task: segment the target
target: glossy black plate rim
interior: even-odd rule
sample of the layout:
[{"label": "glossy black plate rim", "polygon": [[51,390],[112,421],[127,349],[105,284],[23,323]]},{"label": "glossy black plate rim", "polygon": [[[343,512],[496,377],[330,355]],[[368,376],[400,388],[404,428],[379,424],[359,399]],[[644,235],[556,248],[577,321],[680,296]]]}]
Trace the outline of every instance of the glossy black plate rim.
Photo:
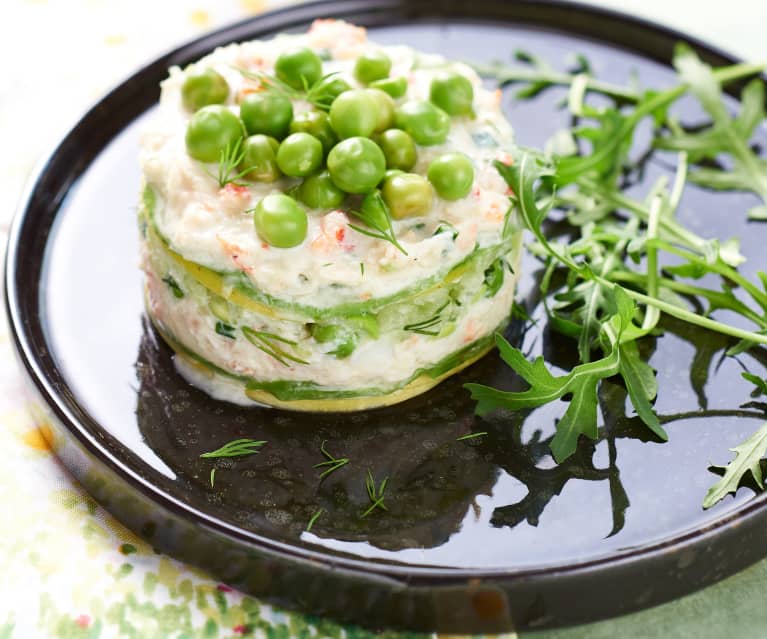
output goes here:
[{"label": "glossy black plate rim", "polygon": [[[35,229],[31,219],[36,201],[42,197],[57,211],[70,189],[101,149],[118,133],[122,126],[144,112],[156,99],[156,91],[146,91],[149,79],[162,77],[170,65],[183,64],[201,56],[218,45],[304,24],[319,16],[364,16],[368,25],[392,23],[392,18],[445,16],[486,21],[494,17],[554,29],[596,39],[668,64],[673,42],[683,40],[694,46],[704,59],[716,65],[737,63],[734,57],[710,45],[653,22],[611,10],[556,0],[524,0],[508,4],[482,0],[474,0],[469,10],[464,3],[445,0],[335,0],[322,0],[285,8],[242,21],[193,40],[154,60],[109,92],[78,121],[30,177],[10,229],[5,264],[5,303],[12,341],[22,369],[39,397],[84,451],[141,494],[176,515],[264,554],[329,570],[343,570],[391,580],[397,585],[436,587],[463,584],[470,579],[528,582],[539,577],[552,578],[590,575],[603,570],[623,571],[638,563],[659,561],[670,553],[694,551],[714,543],[719,549],[727,538],[756,530],[767,517],[767,494],[759,495],[707,526],[649,544],[631,548],[583,562],[545,565],[520,570],[420,567],[378,560],[374,562],[337,553],[331,555],[275,540],[237,528],[189,505],[153,486],[88,430],[100,428],[81,406],[74,409],[57,385],[55,362],[46,349],[40,318],[29,312],[39,304],[28,297],[22,275],[25,260],[37,260],[39,276],[43,256],[25,255],[26,241],[32,231],[45,233],[38,241],[45,243],[51,228]],[[100,141],[84,155],[77,153],[77,141],[93,120],[104,124]],[[607,39],[599,27],[606,22],[619,23],[646,37],[642,50],[617,32]],[[722,571],[715,578],[726,576],[765,555],[767,548],[763,542],[744,550],[735,564]],[[71,160],[63,181],[54,174],[66,157]],[[550,12],[552,25],[542,25],[541,13]],[[568,25],[563,29],[563,16],[568,16]],[[706,585],[712,578],[689,589]]]}]

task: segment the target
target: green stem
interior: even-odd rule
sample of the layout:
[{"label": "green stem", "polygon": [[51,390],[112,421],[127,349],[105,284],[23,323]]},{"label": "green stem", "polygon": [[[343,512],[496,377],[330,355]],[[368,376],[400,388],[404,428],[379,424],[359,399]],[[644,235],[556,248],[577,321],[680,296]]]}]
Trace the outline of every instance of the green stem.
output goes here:
[{"label": "green stem", "polygon": [[[701,297],[710,300],[712,291],[708,289],[667,278],[659,278],[658,283],[659,287],[667,289],[683,295],[694,297]],[[767,319],[758,314],[738,300],[729,310],[731,310],[748,319],[758,326],[762,329],[767,329]],[[640,286],[647,291],[647,280],[645,275],[628,271],[614,271],[610,277],[617,282],[629,283]],[[716,290],[712,293],[718,293]]]},{"label": "green stem", "polygon": [[[494,78],[501,84],[521,82],[536,83],[543,83],[548,85],[569,86],[576,76],[566,73],[551,71],[542,71],[538,69],[531,69],[520,66],[508,66],[497,64],[478,64],[472,63],[471,65],[480,75]],[[585,91],[601,93],[627,103],[637,103],[641,95],[635,91],[616,84],[609,83],[589,77],[586,83]]]},{"label": "green stem", "polygon": [[763,73],[767,68],[767,61],[755,63],[740,63],[724,67],[713,69],[713,75],[716,80],[723,84],[746,77]]},{"label": "green stem", "polygon": [[[542,71],[538,69],[531,69],[520,66],[508,66],[500,64],[483,64],[471,63],[471,65],[480,75],[494,78],[501,84],[520,82],[536,83],[536,82],[560,86],[569,86],[577,75],[553,71]],[[585,91],[600,93],[627,103],[636,104],[642,96],[639,92],[619,85],[598,80],[589,76],[585,84]],[[712,70],[716,80],[723,84],[761,73],[767,69],[767,62],[760,63],[741,63]],[[682,93],[687,90],[687,85],[681,85]]]},{"label": "green stem", "polygon": [[[648,246],[647,251],[647,291],[649,296],[653,297],[657,297],[658,289],[658,270],[657,249],[653,246]],[[650,209],[650,214],[648,222],[647,239],[653,239],[657,237],[660,214],[663,202],[661,196],[656,195],[653,199]],[[657,325],[660,313],[658,309],[651,307],[647,312],[642,323],[642,330],[649,331]],[[631,219],[636,221],[636,217]]]},{"label": "green stem", "polygon": [[[647,223],[650,218],[650,210],[640,203],[620,193],[605,189],[596,181],[586,176],[577,180],[578,186],[603,198],[615,206],[630,211]],[[680,243],[702,254],[705,252],[706,240],[681,226],[673,217],[660,216],[659,223],[660,227]]]},{"label": "green stem", "polygon": [[[758,333],[737,328],[711,319],[673,305],[621,286],[629,297],[640,303],[657,308],[661,311],[680,320],[726,335],[756,343],[767,345],[767,335],[762,335]],[[606,287],[612,287],[614,283],[595,275],[594,279]]]},{"label": "green stem", "polygon": [[682,248],[679,248],[668,242],[661,240],[653,240],[652,243],[663,250],[681,257],[694,264],[700,265],[707,270],[718,274],[731,281],[745,290],[763,310],[767,311],[767,296],[755,285],[735,270],[718,261],[710,262],[703,258]]},{"label": "green stem", "polygon": [[[689,91],[689,85],[681,84],[666,91],[654,95],[638,105],[631,115],[625,119],[622,125],[609,142],[590,155],[580,157],[579,161],[560,166],[556,179],[559,184],[566,184],[576,181],[580,175],[599,166],[602,162],[612,154],[616,148],[634,129],[641,120],[654,112],[667,106]],[[764,70],[767,65],[738,65],[738,69],[730,72],[727,76],[721,75],[716,78],[725,77],[727,81],[754,74]]]},{"label": "green stem", "polygon": [[599,166],[632,131],[643,118],[675,101],[687,91],[687,85],[679,85],[671,89],[653,96],[643,103],[639,104],[635,110],[624,121],[609,142],[590,155],[580,157],[578,161],[566,166],[560,165],[556,178],[558,183],[565,184],[576,181],[583,173]]}]

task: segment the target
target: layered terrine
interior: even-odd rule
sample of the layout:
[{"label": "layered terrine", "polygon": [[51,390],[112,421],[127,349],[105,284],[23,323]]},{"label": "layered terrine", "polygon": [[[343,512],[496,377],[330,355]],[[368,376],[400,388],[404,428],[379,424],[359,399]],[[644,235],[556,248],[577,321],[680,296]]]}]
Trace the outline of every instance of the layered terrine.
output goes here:
[{"label": "layered terrine", "polygon": [[228,45],[183,68],[172,68],[162,87],[160,104],[141,137],[142,196],[139,214],[148,316],[177,355],[177,368],[191,382],[217,398],[242,403],[253,402],[299,410],[354,410],[395,403],[423,392],[482,356],[493,346],[493,334],[508,323],[517,276],[521,237],[507,186],[492,164],[512,161],[513,133],[500,108],[500,94],[486,90],[469,66],[405,46],[383,46],[368,40],[365,29],[339,21],[317,21],[307,33]]}]

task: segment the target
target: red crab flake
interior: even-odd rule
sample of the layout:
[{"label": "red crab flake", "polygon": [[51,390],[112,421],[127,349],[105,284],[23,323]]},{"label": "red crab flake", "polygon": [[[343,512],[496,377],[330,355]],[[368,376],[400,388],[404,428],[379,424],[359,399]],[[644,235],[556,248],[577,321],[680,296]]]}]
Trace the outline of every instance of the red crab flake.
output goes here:
[{"label": "red crab flake", "polygon": [[345,235],[345,228],[343,227],[339,227],[335,232],[335,236],[336,240],[340,243],[344,241]]},{"label": "red crab flake", "polygon": [[83,628],[88,628],[91,623],[91,617],[86,614],[81,614],[76,618],[75,622],[78,627]]},{"label": "red crab flake", "polygon": [[249,194],[249,190],[247,186],[239,185],[229,182],[221,190],[223,193],[238,196],[243,196]]},{"label": "red crab flake", "polygon": [[242,635],[246,634],[249,630],[249,627],[243,624],[235,625],[232,629],[235,634],[239,634]]},{"label": "red crab flake", "polygon": [[233,592],[233,588],[230,587],[224,584],[218,584],[217,586],[217,590],[218,590],[225,593],[229,593]]}]

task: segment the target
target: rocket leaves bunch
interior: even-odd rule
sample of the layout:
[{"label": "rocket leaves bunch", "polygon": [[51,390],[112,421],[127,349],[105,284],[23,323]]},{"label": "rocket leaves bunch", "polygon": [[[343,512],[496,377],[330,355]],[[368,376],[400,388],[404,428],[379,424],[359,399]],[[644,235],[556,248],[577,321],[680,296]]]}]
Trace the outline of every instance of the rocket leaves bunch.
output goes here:
[{"label": "rocket leaves bunch", "polygon": [[[767,275],[758,272],[758,281],[749,280],[737,270],[743,259],[736,239],[703,238],[684,226],[674,217],[687,181],[712,189],[750,191],[762,201],[748,212],[750,219],[767,219],[767,158],[760,157],[750,144],[755,130],[764,120],[765,81],[758,77],[744,86],[739,112],[732,116],[722,96],[722,84],[762,73],[767,64],[741,64],[712,70],[688,46],[678,45],[673,59],[680,83],[662,91],[642,90],[636,86],[622,87],[596,80],[587,61],[581,60],[573,73],[561,73],[531,55],[516,56],[526,67],[491,66],[479,69],[505,83],[525,84],[518,98],[530,98],[555,85],[569,87],[567,103],[575,124],[568,134],[575,143],[573,153],[550,157],[533,150],[521,150],[511,164],[495,163],[513,193],[512,200],[521,223],[534,236],[527,248],[544,263],[540,292],[550,329],[576,340],[580,362],[567,373],[556,377],[540,357],[533,361],[498,335],[497,341],[502,358],[528,385],[527,391],[507,392],[476,384],[468,384],[480,414],[496,409],[527,410],[563,399],[569,402],[550,445],[555,460],[560,463],[574,453],[580,436],[597,439],[597,392],[602,379],[621,377],[636,415],[661,440],[668,439],[652,406],[658,391],[654,370],[640,357],[639,340],[660,333],[658,322],[663,314],[740,340],[727,353],[734,355],[767,342]],[[737,454],[703,500],[706,509],[734,490],[750,473],[760,488],[763,484],[760,462],[767,452],[767,434],[764,426],[733,451]],[[637,161],[635,130],[649,120],[654,132],[653,149],[678,152],[675,178],[658,180],[641,200],[627,194],[626,187],[642,181],[642,163]],[[712,122],[689,131],[672,115],[674,103],[687,94],[695,98]],[[567,236],[551,236],[552,221],[568,223]],[[726,323],[711,315],[719,310],[740,316],[737,322]],[[758,391],[767,387],[767,382],[747,372]],[[604,96],[595,107],[586,98],[594,92]],[[675,265],[664,266],[669,255]]]}]

